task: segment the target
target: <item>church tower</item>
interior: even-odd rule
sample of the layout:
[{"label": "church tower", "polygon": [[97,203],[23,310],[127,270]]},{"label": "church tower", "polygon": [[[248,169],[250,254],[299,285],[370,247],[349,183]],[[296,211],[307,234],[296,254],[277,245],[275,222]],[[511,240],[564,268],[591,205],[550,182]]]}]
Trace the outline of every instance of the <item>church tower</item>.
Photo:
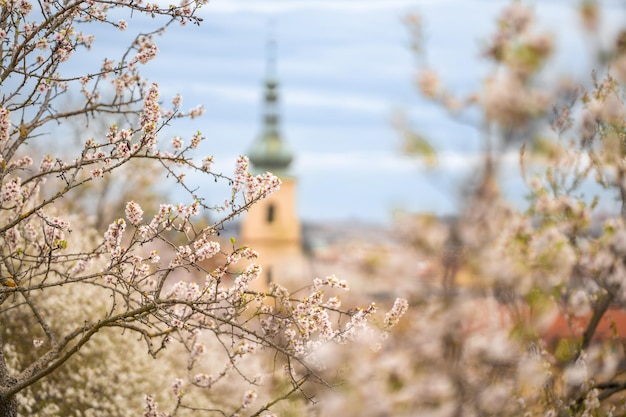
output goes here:
[{"label": "church tower", "polygon": [[293,284],[301,280],[306,272],[306,264],[302,248],[301,225],[296,213],[296,180],[289,172],[289,167],[293,159],[293,154],[289,147],[281,137],[279,126],[278,83],[275,67],[275,44],[271,40],[268,44],[267,73],[264,85],[264,113],[261,133],[253,143],[248,152],[252,173],[257,174],[268,171],[278,176],[282,181],[281,188],[269,197],[252,206],[243,218],[240,231],[240,239],[243,244],[248,245],[259,253],[258,262],[264,271],[256,285],[256,289],[266,289],[273,280],[285,285]]}]

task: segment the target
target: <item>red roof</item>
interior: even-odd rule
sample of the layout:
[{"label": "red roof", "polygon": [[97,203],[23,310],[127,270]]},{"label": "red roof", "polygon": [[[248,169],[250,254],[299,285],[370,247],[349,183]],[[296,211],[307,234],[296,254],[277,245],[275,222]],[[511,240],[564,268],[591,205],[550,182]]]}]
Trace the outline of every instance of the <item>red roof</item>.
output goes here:
[{"label": "red roof", "polygon": [[[583,335],[592,317],[592,313],[579,317],[567,316],[561,312],[554,319],[544,333],[544,339],[550,344],[555,344],[559,339],[579,338]],[[601,319],[597,327],[591,342],[608,340],[615,336],[619,338],[626,338],[626,311],[616,308],[607,311]]]}]

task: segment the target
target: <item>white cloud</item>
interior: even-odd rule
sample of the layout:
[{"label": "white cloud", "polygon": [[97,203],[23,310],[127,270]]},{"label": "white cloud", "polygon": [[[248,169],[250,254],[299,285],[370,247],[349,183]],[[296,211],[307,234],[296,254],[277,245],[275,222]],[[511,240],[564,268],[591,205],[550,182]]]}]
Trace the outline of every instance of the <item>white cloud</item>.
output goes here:
[{"label": "white cloud", "polygon": [[298,154],[295,168],[300,172],[314,173],[317,171],[339,171],[355,173],[367,171],[380,171],[400,173],[407,173],[416,169],[416,161],[402,155],[384,154],[368,151],[353,151],[355,152],[337,153],[307,152]]},{"label": "white cloud", "polygon": [[299,0],[301,1],[271,0],[262,1],[256,0],[213,0],[206,9],[210,12],[233,13],[247,12],[272,14],[273,13],[281,13],[297,11],[316,10],[363,12],[389,10],[405,10],[412,7],[428,4],[438,4],[451,2],[453,0],[341,0]]},{"label": "white cloud", "polygon": [[387,112],[391,109],[391,102],[387,100],[383,100],[365,95],[347,94],[342,94],[335,91],[311,90],[290,90],[285,96],[285,105],[289,107],[297,106],[331,108],[345,110],[351,110],[379,114]]},{"label": "white cloud", "polygon": [[[319,89],[314,90],[306,89],[290,89],[286,92],[283,92],[281,97],[286,108],[305,107],[314,108],[335,109],[345,111],[354,111],[375,114],[379,115],[388,113],[393,109],[394,101],[380,99],[363,94],[351,94]],[[196,91],[217,96],[217,98],[244,103],[258,103],[260,99],[260,89],[233,85],[224,86],[210,85],[198,85]]]},{"label": "white cloud", "polygon": [[248,87],[243,87],[231,85],[229,86],[205,85],[199,84],[195,90],[204,94],[211,94],[223,99],[247,103],[258,102],[260,95],[260,90],[257,88],[253,89]]},{"label": "white cloud", "polygon": [[[343,153],[333,153],[309,152],[298,154],[296,162],[298,171],[305,172],[326,171],[330,170],[355,173],[367,171],[383,171],[387,173],[406,174],[420,170],[428,170],[419,159],[396,153],[386,153],[367,151],[352,151]],[[440,153],[437,158],[437,163],[433,170],[455,172],[479,169],[483,161],[484,154],[480,152],[459,152],[452,151]],[[501,157],[502,166],[510,166],[519,162],[519,154],[514,150]]]}]

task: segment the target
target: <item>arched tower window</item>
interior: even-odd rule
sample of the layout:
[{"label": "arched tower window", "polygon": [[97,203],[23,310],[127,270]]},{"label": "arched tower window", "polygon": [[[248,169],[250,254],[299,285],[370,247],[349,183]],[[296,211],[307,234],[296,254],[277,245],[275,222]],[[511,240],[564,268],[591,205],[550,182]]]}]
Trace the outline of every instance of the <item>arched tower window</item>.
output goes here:
[{"label": "arched tower window", "polygon": [[272,283],[273,279],[272,274],[272,267],[270,266],[268,267],[266,267],[266,283],[268,286]]},{"label": "arched tower window", "polygon": [[273,204],[270,204],[267,209],[267,223],[273,223],[275,219],[275,208]]}]

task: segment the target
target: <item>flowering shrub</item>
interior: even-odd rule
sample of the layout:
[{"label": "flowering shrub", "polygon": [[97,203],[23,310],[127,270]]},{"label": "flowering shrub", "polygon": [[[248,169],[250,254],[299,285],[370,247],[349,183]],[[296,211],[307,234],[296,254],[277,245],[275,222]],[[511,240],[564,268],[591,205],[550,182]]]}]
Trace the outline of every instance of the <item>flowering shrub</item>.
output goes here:
[{"label": "flowering shrub", "polygon": [[[204,137],[199,131],[189,139],[176,137],[166,144],[159,140],[164,127],[178,118],[201,116],[201,106],[183,112],[181,96],[174,96],[171,109],[164,106],[156,83],[146,83],[138,71],[159,53],[153,34],[162,33],[172,22],[200,24],[196,11],[206,2],[193,0],[166,7],[143,2],[73,1],[64,3],[3,0],[0,15],[0,84],[0,314],[0,415],[80,416],[138,415],[169,416],[210,412],[225,415],[259,415],[295,393],[307,394],[306,382],[331,383],[316,371],[326,366],[318,353],[329,344],[344,344],[367,335],[373,344],[377,344],[407,307],[401,300],[389,314],[381,331],[370,326],[376,306],[342,310],[338,297],[326,298],[325,289],[336,287],[347,290],[347,284],[333,277],[317,281],[298,297],[276,283],[267,293],[252,291],[248,285],[259,276],[262,266],[254,263],[257,255],[250,247],[219,245],[216,236],[226,222],[279,189],[280,180],[270,173],[255,176],[248,171],[248,159],[242,156],[237,162],[233,179],[211,171],[213,157],[193,155]],[[146,162],[153,162],[189,196],[186,203],[144,207],[139,199],[125,202],[113,221],[101,228],[87,216],[89,205],[74,204],[91,185],[116,177]],[[106,56],[97,72],[73,76],[65,63],[95,49],[96,37],[82,31],[95,24],[132,31],[130,23],[110,17],[124,14],[164,18],[162,26],[150,33],[139,33],[117,61]],[[93,123],[108,114],[120,115],[123,121],[84,141],[71,157],[44,142],[46,127],[78,118]],[[231,184],[233,190],[222,207],[210,207],[185,180],[185,169]],[[83,101],[60,111],[57,100],[71,90],[79,90]],[[199,216],[209,212],[222,212],[222,219],[204,226]]]}]

